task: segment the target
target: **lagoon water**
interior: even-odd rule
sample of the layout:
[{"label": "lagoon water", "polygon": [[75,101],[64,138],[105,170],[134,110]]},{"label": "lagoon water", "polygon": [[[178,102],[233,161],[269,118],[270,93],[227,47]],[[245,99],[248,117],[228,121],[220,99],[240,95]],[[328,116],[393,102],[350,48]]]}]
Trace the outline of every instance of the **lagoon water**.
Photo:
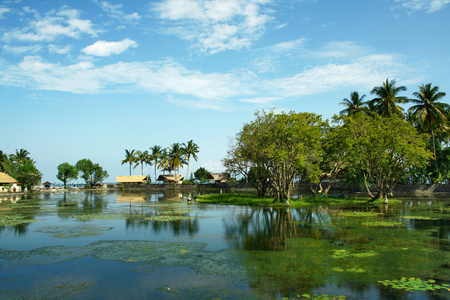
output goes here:
[{"label": "lagoon water", "polygon": [[97,192],[44,193],[33,195],[0,196],[0,299],[302,299],[320,297],[324,299],[432,299],[450,299],[450,198],[404,198],[401,205],[326,206],[320,205],[304,208],[285,208],[281,209],[204,204],[187,201],[188,195],[173,191],[162,193],[134,193],[103,191]]}]

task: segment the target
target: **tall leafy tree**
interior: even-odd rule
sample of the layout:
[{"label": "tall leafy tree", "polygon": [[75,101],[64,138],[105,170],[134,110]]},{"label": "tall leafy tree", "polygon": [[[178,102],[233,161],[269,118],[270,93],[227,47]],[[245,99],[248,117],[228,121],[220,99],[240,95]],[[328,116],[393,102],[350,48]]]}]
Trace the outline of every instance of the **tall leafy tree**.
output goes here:
[{"label": "tall leafy tree", "polygon": [[56,176],[57,178],[58,179],[62,181],[64,185],[64,189],[66,189],[66,185],[68,181],[77,179],[78,177],[79,170],[75,167],[77,166],[70,165],[70,164],[66,162],[61,164],[57,167],[58,172]]},{"label": "tall leafy tree", "polygon": [[90,187],[91,184],[90,179],[91,181],[91,177],[94,171],[94,167],[95,167],[94,163],[89,159],[83,158],[85,159],[80,160],[76,163],[76,167],[81,173],[81,179],[82,177],[85,181],[85,184]]},{"label": "tall leafy tree", "polygon": [[292,112],[286,113],[276,114],[272,111],[268,112],[263,111],[255,113],[256,119],[252,122],[244,124],[243,128],[237,137],[237,145],[240,147],[239,152],[242,158],[258,166],[264,165],[269,179],[277,200],[285,199],[289,200],[292,193],[295,178],[302,173],[303,177],[313,181],[317,179],[320,172],[319,165],[321,158],[321,148],[320,139],[324,123],[319,115],[308,113],[296,113]]},{"label": "tall leafy tree", "polygon": [[201,184],[202,183],[205,182],[207,179],[210,173],[210,172],[205,169],[204,167],[201,167],[195,171],[194,174],[195,179],[199,180]]},{"label": "tall leafy tree", "polygon": [[24,162],[20,164],[16,164],[16,165],[12,174],[12,177],[19,181],[25,187],[30,191],[32,190],[32,187],[40,183],[42,178],[42,173],[38,170],[34,164],[34,163],[31,159],[29,160],[25,160]]},{"label": "tall leafy tree", "polygon": [[406,91],[406,86],[402,86],[396,87],[395,85],[396,83],[394,79],[390,81],[388,79],[380,86],[372,88],[371,94],[375,95],[376,97],[370,101],[375,104],[375,111],[380,115],[389,117],[395,115],[403,118],[403,108],[398,104],[404,104],[408,102],[408,98],[403,96],[399,96],[399,92]]},{"label": "tall leafy tree", "polygon": [[448,120],[446,115],[450,109],[450,105],[439,101],[446,96],[446,92],[440,92],[438,86],[433,87],[431,83],[423,84],[419,87],[419,91],[412,94],[417,98],[415,99],[409,99],[414,105],[407,110],[412,114],[412,118],[420,124],[420,128],[425,132],[430,133],[432,137],[433,151],[436,159],[436,139],[435,137],[436,131],[448,132],[447,124]]},{"label": "tall leafy tree", "polygon": [[130,151],[127,149],[125,149],[125,158],[121,163],[122,165],[128,163],[129,163],[130,175],[131,177],[131,167],[136,161],[136,150],[132,150]]},{"label": "tall leafy tree", "polygon": [[157,145],[155,145],[150,148],[151,152],[149,156],[150,156],[150,160],[151,160],[154,166],[154,167],[155,183],[156,181],[156,173],[158,162],[161,157],[162,153],[162,150],[161,146]]},{"label": "tall leafy tree", "polygon": [[186,178],[188,178],[190,162],[191,156],[196,162],[198,158],[197,153],[199,152],[199,148],[197,144],[192,141],[194,140],[190,140],[185,144],[183,144],[182,149],[185,157],[187,161],[187,167]]},{"label": "tall leafy tree", "polygon": [[98,164],[94,164],[92,172],[90,179],[91,184],[95,185],[102,182],[108,177],[109,177],[108,172],[105,170],[97,163]]},{"label": "tall leafy tree", "polygon": [[[363,114],[358,114],[349,118],[344,118],[345,122],[343,130],[343,134],[348,137],[346,140],[347,145],[346,164],[350,174],[362,179],[369,195],[373,198],[383,197],[387,199],[388,195],[392,194],[396,184],[406,176],[408,171],[417,167],[421,168],[425,166],[432,155],[426,148],[425,137],[419,134],[415,128],[408,122],[395,115],[391,117],[383,117],[376,115],[369,117]],[[376,194],[372,194],[371,188],[376,189]]]},{"label": "tall leafy tree", "polygon": [[367,110],[366,105],[366,101],[365,103],[364,99],[366,95],[359,96],[358,92],[355,91],[350,93],[350,99],[346,98],[344,98],[340,105],[343,105],[347,107],[347,108],[341,111],[340,110],[340,115],[344,115],[351,116],[359,112],[365,111]]}]

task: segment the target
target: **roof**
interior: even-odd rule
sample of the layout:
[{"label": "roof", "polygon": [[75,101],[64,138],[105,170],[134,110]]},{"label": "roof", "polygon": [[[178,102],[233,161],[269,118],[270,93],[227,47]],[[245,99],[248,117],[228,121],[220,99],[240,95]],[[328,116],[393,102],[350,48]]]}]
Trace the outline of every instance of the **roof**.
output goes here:
[{"label": "roof", "polygon": [[135,175],[133,176],[116,176],[116,182],[119,183],[143,183],[147,182],[147,180],[148,176],[144,175]]},{"label": "roof", "polygon": [[185,178],[179,174],[174,175],[170,174],[168,175],[160,175],[157,180],[157,181],[170,182],[180,182]]},{"label": "roof", "polygon": [[0,172],[0,184],[9,184],[18,183],[18,181],[7,174],[2,172]]},{"label": "roof", "polygon": [[208,177],[208,180],[213,180],[217,182],[226,182],[230,177],[230,173],[210,173]]},{"label": "roof", "polygon": [[44,185],[51,185],[52,183],[48,181],[44,183],[42,184]]}]

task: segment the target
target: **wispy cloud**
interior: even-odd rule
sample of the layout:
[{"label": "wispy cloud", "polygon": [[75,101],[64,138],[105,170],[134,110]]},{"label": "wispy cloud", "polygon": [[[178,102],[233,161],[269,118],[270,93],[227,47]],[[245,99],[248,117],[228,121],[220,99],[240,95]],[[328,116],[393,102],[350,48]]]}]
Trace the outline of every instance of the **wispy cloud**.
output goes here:
[{"label": "wispy cloud", "polygon": [[39,45],[21,46],[15,46],[7,45],[7,44],[2,47],[4,51],[15,54],[16,55],[22,55],[25,53],[38,53],[42,48],[43,47]]},{"label": "wispy cloud", "polygon": [[110,17],[121,20],[123,22],[130,22],[139,21],[142,17],[136,12],[129,14],[124,13],[122,9],[123,5],[121,4],[112,4],[106,1],[93,0],[93,2],[97,4],[101,9],[107,13]]},{"label": "wispy cloud", "polygon": [[98,56],[103,57],[109,56],[115,54],[119,54],[125,51],[129,48],[133,48],[137,47],[137,43],[134,41],[127,38],[123,40],[118,42],[98,41],[91,45],[84,48],[81,51],[88,55]]},{"label": "wispy cloud", "polygon": [[[80,12],[75,9],[71,9],[64,7],[59,10],[53,10],[47,13],[45,17],[41,17],[35,12],[35,19],[29,22],[27,26],[20,28],[15,28],[3,34],[2,39],[7,42],[14,41],[34,42],[49,41],[53,41],[61,37],[79,38],[85,34],[96,37],[99,32],[94,26],[90,20],[86,20],[80,19]],[[33,11],[28,11],[29,13],[33,13]]]},{"label": "wispy cloud", "polygon": [[0,19],[9,12],[12,11],[8,8],[4,7],[0,7]]},{"label": "wispy cloud", "polygon": [[432,13],[438,11],[442,9],[448,4],[450,3],[450,0],[396,0],[396,2],[400,3],[402,6],[412,10],[425,10],[429,13]]},{"label": "wispy cloud", "polygon": [[177,35],[183,39],[192,41],[196,48],[203,52],[215,53],[220,51],[229,50],[235,50],[248,47],[257,39],[264,30],[266,25],[271,19],[268,13],[264,13],[263,6],[270,3],[270,0],[165,0],[158,3],[153,6],[154,11],[158,14],[159,18],[166,21],[165,33]]},{"label": "wispy cloud", "polygon": [[382,54],[377,55],[370,55],[361,57],[352,62],[339,64],[335,63],[317,66],[306,70],[293,76],[267,81],[264,84],[270,91],[275,92],[284,97],[303,96],[324,93],[344,88],[359,89],[369,89],[383,81],[387,78],[397,78],[405,74],[409,74],[410,78],[414,76],[407,66],[399,62],[401,60],[396,55]]}]

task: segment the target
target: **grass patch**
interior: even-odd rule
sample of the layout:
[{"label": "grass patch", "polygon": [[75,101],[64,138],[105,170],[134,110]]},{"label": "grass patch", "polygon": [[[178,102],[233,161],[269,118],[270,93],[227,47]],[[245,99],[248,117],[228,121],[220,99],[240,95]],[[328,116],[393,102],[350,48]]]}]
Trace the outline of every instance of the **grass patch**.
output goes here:
[{"label": "grass patch", "polygon": [[[199,195],[196,200],[201,203],[210,203],[228,205],[257,206],[285,206],[285,202],[284,200],[278,203],[274,203],[274,197],[267,197],[261,198],[254,194],[213,194],[211,195]],[[369,199],[362,197],[343,198],[331,197],[306,197],[298,199],[289,199],[290,207],[300,207],[320,204],[325,205],[331,205],[354,204],[363,205],[369,203]],[[389,204],[403,203],[401,200],[390,199]],[[382,204],[383,200],[377,200],[372,202],[372,204]]]}]

